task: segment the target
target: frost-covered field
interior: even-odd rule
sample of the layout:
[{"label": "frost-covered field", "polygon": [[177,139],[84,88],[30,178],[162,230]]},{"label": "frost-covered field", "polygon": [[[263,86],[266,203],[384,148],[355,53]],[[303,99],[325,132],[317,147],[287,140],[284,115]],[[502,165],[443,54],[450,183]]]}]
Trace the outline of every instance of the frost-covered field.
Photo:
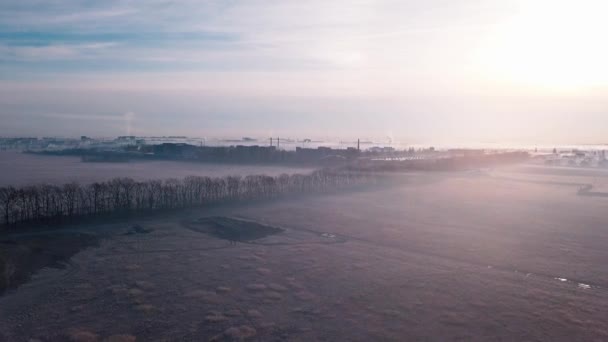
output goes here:
[{"label": "frost-covered field", "polygon": [[[260,203],[251,206],[188,212],[178,217],[155,217],[105,225],[75,227],[82,231],[105,236],[98,248],[89,248],[75,255],[64,269],[44,269],[31,282],[0,298],[0,340],[25,341],[31,338],[54,341],[64,338],[107,338],[113,335],[145,341],[200,341],[215,338],[219,340],[345,340],[365,341],[388,340],[511,340],[608,340],[608,198],[577,195],[578,183],[595,183],[594,176],[547,173],[514,168],[484,172],[441,174],[415,174],[396,177],[394,185],[371,191]],[[248,242],[235,243],[210,236],[182,222],[209,215],[236,217],[283,229],[281,233]],[[144,228],[140,232],[131,230],[135,223]]]}]

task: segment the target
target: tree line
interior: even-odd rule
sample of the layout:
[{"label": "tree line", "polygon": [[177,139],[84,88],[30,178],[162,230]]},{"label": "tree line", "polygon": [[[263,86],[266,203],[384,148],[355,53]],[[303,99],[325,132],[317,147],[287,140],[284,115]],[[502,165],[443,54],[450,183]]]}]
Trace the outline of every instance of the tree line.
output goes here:
[{"label": "tree line", "polygon": [[0,225],[8,226],[26,222],[45,222],[60,221],[69,218],[108,214],[126,214],[136,212],[194,207],[209,204],[272,198],[288,194],[299,194],[323,191],[370,182],[372,175],[364,173],[328,169],[315,171],[309,174],[284,174],[275,177],[264,175],[213,177],[189,176],[183,179],[175,179],[136,181],[130,178],[117,178],[107,181],[88,184],[81,184],[74,182],[62,185],[43,184],[20,187],[0,187]]},{"label": "tree line", "polygon": [[493,153],[477,152],[472,153],[465,151],[464,155],[459,155],[441,158],[403,159],[398,158],[395,160],[390,159],[384,160],[362,159],[348,165],[345,169],[369,172],[395,172],[418,171],[451,171],[472,170],[480,168],[485,168],[526,161],[531,156],[526,152],[519,152],[521,151]]}]

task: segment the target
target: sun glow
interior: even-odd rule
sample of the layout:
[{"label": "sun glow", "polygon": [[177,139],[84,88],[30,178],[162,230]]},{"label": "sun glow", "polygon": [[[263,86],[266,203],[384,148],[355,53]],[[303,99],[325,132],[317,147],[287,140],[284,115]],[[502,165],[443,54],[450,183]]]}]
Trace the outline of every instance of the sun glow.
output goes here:
[{"label": "sun glow", "polygon": [[555,0],[523,0],[520,4],[520,11],[506,22],[499,24],[487,38],[479,52],[479,62],[488,77],[503,82],[509,82],[518,85],[557,89],[577,89],[608,85],[608,22],[606,18],[608,11],[608,0],[585,0],[577,1]]}]

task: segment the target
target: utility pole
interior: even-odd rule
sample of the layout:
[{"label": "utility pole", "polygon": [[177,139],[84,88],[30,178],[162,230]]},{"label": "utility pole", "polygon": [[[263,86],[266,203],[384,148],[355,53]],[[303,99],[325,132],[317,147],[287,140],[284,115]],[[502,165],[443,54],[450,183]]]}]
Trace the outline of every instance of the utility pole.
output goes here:
[{"label": "utility pole", "polygon": [[281,138],[277,137],[277,150],[280,146],[280,139]]},{"label": "utility pole", "polygon": [[357,149],[360,153],[360,140],[358,137],[357,144]]},{"label": "utility pole", "polygon": [[274,138],[270,137],[270,145],[272,148],[273,144],[273,139]]}]

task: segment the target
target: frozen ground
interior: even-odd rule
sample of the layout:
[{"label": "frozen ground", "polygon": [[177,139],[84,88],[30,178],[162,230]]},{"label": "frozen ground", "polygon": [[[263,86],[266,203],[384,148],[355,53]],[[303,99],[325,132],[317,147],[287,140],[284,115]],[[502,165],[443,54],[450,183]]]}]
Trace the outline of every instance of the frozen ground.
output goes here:
[{"label": "frozen ground", "polygon": [[[112,336],[117,340],[159,341],[250,340],[336,341],[419,340],[442,341],[451,340],[608,341],[608,198],[577,195],[578,183],[594,183],[596,176],[511,169],[478,172],[402,176],[394,186],[373,191],[261,203],[247,206],[186,213],[177,217],[141,219],[129,222],[84,227],[80,230],[106,236],[99,245],[77,253],[63,269],[43,269],[28,283],[0,298],[0,340],[21,341],[103,340]],[[281,233],[246,243],[232,243],[188,228],[187,221],[210,215],[237,217],[285,229]],[[135,222],[151,232],[125,235]]]}]

